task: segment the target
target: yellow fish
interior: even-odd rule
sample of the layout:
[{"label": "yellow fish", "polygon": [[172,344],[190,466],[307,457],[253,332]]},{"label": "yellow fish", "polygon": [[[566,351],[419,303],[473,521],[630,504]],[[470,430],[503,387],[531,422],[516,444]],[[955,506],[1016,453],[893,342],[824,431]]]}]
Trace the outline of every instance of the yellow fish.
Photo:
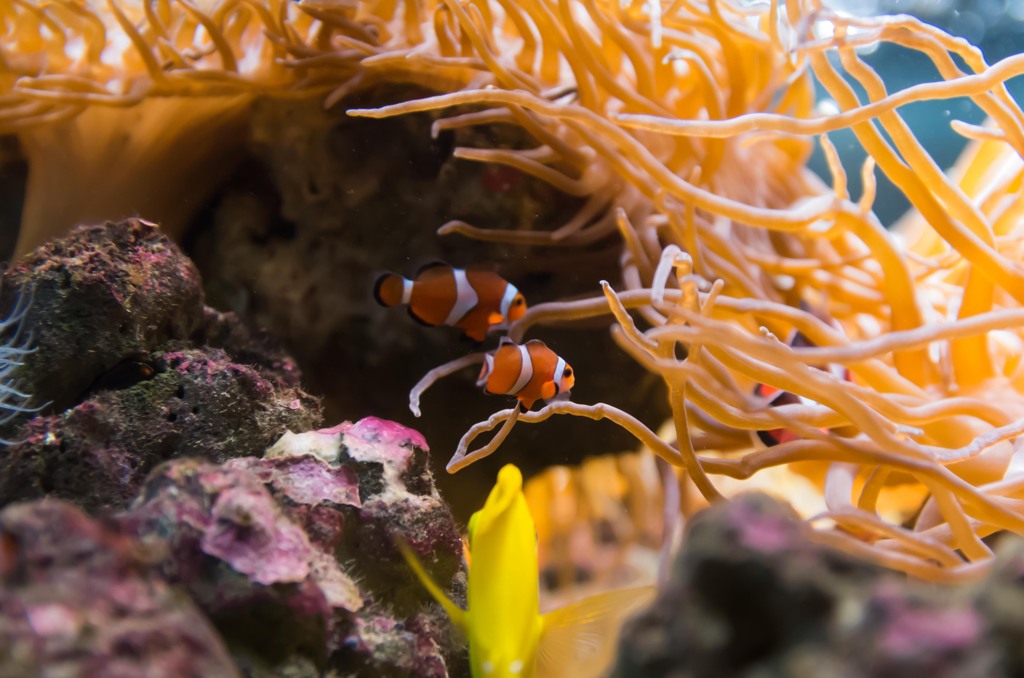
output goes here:
[{"label": "yellow fish", "polygon": [[473,678],[572,676],[578,678],[600,675],[613,657],[618,628],[628,615],[652,599],[654,587],[625,589],[594,596],[543,615],[539,612],[538,564],[535,526],[522,491],[522,474],[516,466],[509,464],[500,470],[497,482],[482,509],[473,514],[469,523],[470,568],[466,611],[455,605],[430,577],[406,544],[399,544],[403,554],[419,579],[468,639],[471,670]]}]

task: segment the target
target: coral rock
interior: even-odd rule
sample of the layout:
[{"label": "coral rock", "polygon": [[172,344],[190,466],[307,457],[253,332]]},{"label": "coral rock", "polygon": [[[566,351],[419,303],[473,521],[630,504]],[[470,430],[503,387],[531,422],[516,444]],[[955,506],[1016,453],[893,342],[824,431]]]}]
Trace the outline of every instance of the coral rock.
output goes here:
[{"label": "coral rock", "polygon": [[283,386],[265,378],[256,368],[238,364],[222,350],[206,348],[154,354],[144,363],[148,374],[126,388],[104,390],[61,414],[37,418],[28,423],[20,433],[22,441],[8,448],[0,459],[0,503],[49,495],[71,500],[89,509],[125,506],[136,495],[145,477],[157,464],[175,457],[189,456],[221,461],[237,456],[259,454],[288,428],[315,427],[320,418],[318,402],[300,389]]},{"label": "coral rock", "polygon": [[94,521],[69,504],[51,500],[10,506],[0,513],[0,676],[150,676],[155,678],[184,676],[233,677],[239,675],[215,630],[188,599],[175,592],[149,570],[129,540],[110,527]]},{"label": "coral rock", "polygon": [[[993,590],[1020,589],[1019,574],[1012,588],[1004,568],[980,587],[938,588],[868,564],[809,540],[805,527],[789,507],[764,495],[750,494],[715,506],[694,517],[669,583],[651,608],[627,624],[620,641],[615,676],[835,676],[989,676],[1016,675],[1008,667],[1018,667],[1023,626],[1018,612],[1006,615],[1002,624],[992,612]],[[1002,633],[1002,647],[996,647],[989,638]]]},{"label": "coral rock", "polygon": [[50,402],[57,411],[71,406],[95,381],[127,359],[161,349],[170,341],[187,339],[199,326],[202,319],[203,295],[199,274],[192,262],[155,225],[138,218],[121,222],[77,227],[68,237],[48,243],[17,262],[3,277],[4,299],[13,299],[12,290],[31,290],[33,302],[26,319],[32,330],[37,351],[26,357],[25,364],[18,372],[19,383],[41,403]]},{"label": "coral rock", "polygon": [[233,653],[254,676],[339,670],[342,674],[443,676],[464,673],[466,658],[439,608],[430,601],[393,545],[399,535],[426,556],[433,575],[453,589],[456,598],[464,594],[465,580],[458,529],[433,486],[422,436],[396,424],[373,418],[302,434],[287,434],[262,458],[238,458],[217,466],[197,460],[175,460],[157,469],[144,486],[140,497],[122,517],[126,529],[163,555],[158,568],[168,580],[186,589],[226,638]]}]

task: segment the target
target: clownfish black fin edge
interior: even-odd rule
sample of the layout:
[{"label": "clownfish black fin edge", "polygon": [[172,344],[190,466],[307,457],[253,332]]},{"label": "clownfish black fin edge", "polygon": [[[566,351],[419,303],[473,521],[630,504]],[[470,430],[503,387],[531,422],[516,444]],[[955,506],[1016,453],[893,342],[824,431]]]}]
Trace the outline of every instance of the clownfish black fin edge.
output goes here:
[{"label": "clownfish black fin edge", "polygon": [[415,278],[417,278],[425,271],[434,268],[441,267],[454,268],[449,264],[440,260],[433,260],[419,266],[415,273]]}]

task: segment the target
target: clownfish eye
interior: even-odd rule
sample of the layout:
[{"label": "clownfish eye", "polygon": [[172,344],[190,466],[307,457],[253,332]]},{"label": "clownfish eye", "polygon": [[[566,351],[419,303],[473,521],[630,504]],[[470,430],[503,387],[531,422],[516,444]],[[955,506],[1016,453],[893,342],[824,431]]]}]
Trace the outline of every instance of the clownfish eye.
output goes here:
[{"label": "clownfish eye", "polygon": [[522,306],[525,302],[524,298],[521,296],[516,296],[513,301],[513,305],[518,306]]},{"label": "clownfish eye", "polygon": [[563,372],[563,377],[571,377],[572,375],[572,368],[567,366]]}]

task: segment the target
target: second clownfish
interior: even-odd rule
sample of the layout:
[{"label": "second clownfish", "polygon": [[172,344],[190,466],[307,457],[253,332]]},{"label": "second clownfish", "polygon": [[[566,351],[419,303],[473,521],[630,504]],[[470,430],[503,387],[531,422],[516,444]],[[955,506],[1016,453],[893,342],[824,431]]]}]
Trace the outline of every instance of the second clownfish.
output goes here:
[{"label": "second clownfish", "polygon": [[422,324],[430,326],[446,325],[462,329],[469,338],[479,342],[484,340],[488,332],[506,327],[523,316],[526,310],[526,300],[515,286],[491,271],[458,269],[441,262],[434,262],[420,268],[412,281],[394,273],[385,273],[378,278],[374,287],[374,296],[380,304],[389,307],[405,304],[411,317]]},{"label": "second clownfish", "polygon": [[567,398],[575,382],[574,374],[571,366],[539,340],[532,340],[521,345],[504,338],[497,350],[487,354],[477,382],[489,394],[516,396],[523,411],[528,411],[538,399],[550,400],[558,396]]},{"label": "second clownfish", "polygon": [[[798,404],[813,405],[818,404],[810,399],[760,382],[755,388],[754,393],[759,397],[765,398],[769,407],[776,407],[782,405]],[[782,428],[778,429],[757,431],[757,435],[762,442],[769,447],[799,439],[798,435],[789,429]],[[807,348],[816,346],[802,333],[796,330],[787,343],[791,348]],[[847,368],[837,365],[829,365],[828,368],[818,367],[820,369],[829,371],[838,378],[845,381],[849,381],[851,377]]]}]

